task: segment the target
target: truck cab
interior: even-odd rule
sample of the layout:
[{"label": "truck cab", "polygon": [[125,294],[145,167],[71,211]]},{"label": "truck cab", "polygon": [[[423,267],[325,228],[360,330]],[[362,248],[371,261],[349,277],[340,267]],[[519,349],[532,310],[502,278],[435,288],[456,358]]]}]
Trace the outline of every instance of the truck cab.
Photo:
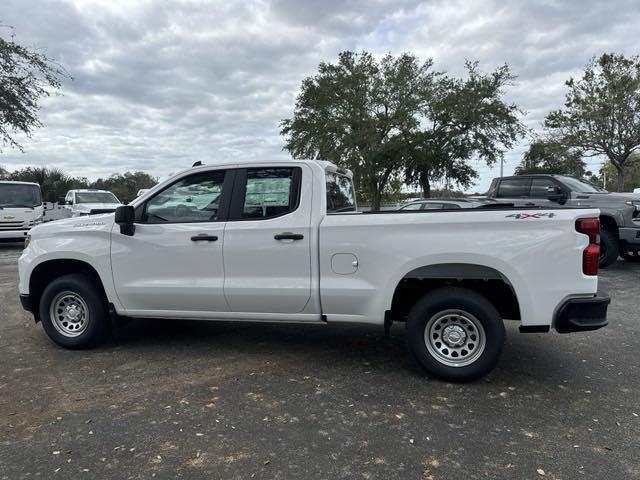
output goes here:
[{"label": "truck cab", "polygon": [[36,183],[13,181],[0,181],[0,240],[9,241],[23,241],[26,237],[30,229],[43,221],[44,211],[40,186]]},{"label": "truck cab", "polygon": [[91,215],[114,212],[116,208],[122,204],[118,198],[110,191],[94,189],[77,189],[68,191],[65,197],[65,207],[69,210],[72,217]]}]

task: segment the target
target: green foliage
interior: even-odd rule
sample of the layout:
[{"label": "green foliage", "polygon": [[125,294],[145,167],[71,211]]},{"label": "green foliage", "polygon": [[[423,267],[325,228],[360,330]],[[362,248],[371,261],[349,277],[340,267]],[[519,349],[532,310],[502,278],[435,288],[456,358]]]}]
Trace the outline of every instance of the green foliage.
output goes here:
[{"label": "green foliage", "polygon": [[112,191],[120,200],[126,203],[134,199],[139,189],[149,188],[157,184],[158,179],[144,172],[139,171],[120,174],[114,174],[105,179],[101,179],[91,182],[85,177],[73,177],[65,173],[62,169],[45,167],[27,167],[22,169],[11,172],[0,173],[0,179],[38,183],[41,187],[44,201],[62,201],[67,192],[72,189],[94,188]]},{"label": "green foliage", "polygon": [[[640,188],[640,153],[633,153],[629,158],[624,179],[624,183],[622,191],[627,192],[631,192],[636,188]],[[600,178],[598,183],[603,185],[605,189],[612,190],[618,186],[618,172],[614,165],[609,162],[607,162],[600,171]]]},{"label": "green foliage", "polygon": [[476,171],[467,163],[474,156],[490,165],[501,158],[505,149],[511,148],[516,141],[524,135],[525,128],[518,118],[522,113],[516,105],[506,103],[503,98],[505,87],[511,84],[515,77],[506,64],[487,74],[480,72],[477,62],[466,62],[467,78],[463,79],[441,75],[436,78],[431,98],[426,101],[419,127],[409,137],[410,152],[405,172],[408,183],[420,185],[425,197],[429,196],[432,181],[442,180],[467,188],[477,176]]},{"label": "green foliage", "polygon": [[369,52],[358,54],[347,51],[340,53],[337,64],[321,63],[317,75],[304,79],[296,103],[293,118],[281,121],[281,132],[286,138],[285,148],[296,158],[326,159],[353,171],[356,183],[360,190],[366,190],[374,209],[379,209],[382,194],[391,178],[403,165],[403,156],[406,136],[418,126],[419,112],[425,108],[425,102],[429,99],[435,73],[431,71],[432,61],[420,63],[415,56],[405,53],[397,57],[387,55],[378,63]]},{"label": "green foliage", "polygon": [[468,186],[478,174],[467,162],[473,155],[491,164],[524,133],[524,127],[518,119],[520,112],[516,106],[505,104],[502,91],[514,78],[506,64],[490,74],[480,73],[477,63],[467,63],[468,79],[452,78],[432,70],[433,63],[430,59],[422,63],[413,55],[405,53],[397,57],[387,55],[378,62],[367,52],[357,54],[347,51],[340,54],[337,64],[321,63],[317,75],[303,80],[301,90],[296,102],[293,118],[281,121],[281,132],[285,137],[285,148],[296,158],[316,158],[330,160],[353,171],[356,184],[371,202],[373,208],[377,209],[391,182],[403,180],[411,184],[420,184],[428,197],[431,182],[445,179],[446,183]]},{"label": "green foliage", "polygon": [[29,137],[34,129],[42,125],[38,117],[40,101],[61,87],[62,78],[70,78],[64,69],[41,52],[36,50],[24,47],[14,42],[12,35],[8,40],[0,36],[0,140],[3,146],[8,146],[22,150],[22,146],[14,139],[14,135],[20,132]]},{"label": "green foliage", "polygon": [[138,190],[143,189],[150,188],[154,186],[158,183],[158,179],[142,171],[126,172],[123,174],[114,174],[104,180],[100,178],[91,184],[91,188],[108,190],[114,193],[123,203],[127,203],[131,201],[136,197]]},{"label": "green foliage", "polygon": [[582,153],[580,150],[568,147],[552,140],[539,139],[530,144],[528,151],[524,154],[522,162],[515,170],[516,175],[525,174],[559,174],[572,176],[581,178],[587,175],[586,164],[582,158]]},{"label": "green foliage", "polygon": [[605,156],[618,172],[616,188],[619,192],[623,189],[625,172],[631,154],[640,148],[640,58],[636,56],[628,58],[619,54],[604,54],[597,59],[593,59],[587,64],[583,76],[577,80],[572,78],[565,83],[570,90],[566,95],[564,108],[549,113],[545,120],[545,125],[564,145],[581,149],[588,155]]},{"label": "green foliage", "polygon": [[38,183],[41,187],[44,201],[57,200],[65,195],[68,190],[76,188],[87,188],[87,184],[86,179],[79,179],[71,177],[58,168],[38,167],[27,167],[7,174],[5,178],[9,180],[31,182]]}]

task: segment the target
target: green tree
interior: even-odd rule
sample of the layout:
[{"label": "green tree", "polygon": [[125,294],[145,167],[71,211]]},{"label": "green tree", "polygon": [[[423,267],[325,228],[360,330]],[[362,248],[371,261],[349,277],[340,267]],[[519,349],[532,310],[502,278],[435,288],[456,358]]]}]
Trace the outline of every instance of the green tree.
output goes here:
[{"label": "green tree", "polygon": [[487,74],[480,72],[477,62],[466,62],[467,78],[454,78],[444,75],[437,77],[430,98],[423,103],[419,128],[411,134],[407,144],[410,151],[407,156],[406,176],[408,183],[419,185],[425,197],[430,197],[431,182],[441,180],[467,187],[478,174],[467,162],[473,157],[485,161],[489,166],[502,157],[504,150],[510,148],[526,131],[519,118],[522,112],[516,105],[507,103],[504,99],[504,90],[515,78],[506,64]]},{"label": "green tree", "polygon": [[364,52],[360,54],[346,51],[339,54],[337,64],[321,63],[315,76],[304,79],[295,106],[293,117],[281,121],[281,134],[285,136],[285,148],[296,158],[325,159],[352,170],[357,186],[366,190],[374,210],[379,209],[382,196],[390,181],[403,165],[404,157],[408,152],[405,146],[407,137],[418,125],[418,115],[430,97],[435,74],[432,70],[431,59],[421,64],[414,55],[404,53],[397,57],[386,55],[378,63],[370,53]]},{"label": "green tree", "polygon": [[630,155],[640,147],[640,59],[637,55],[629,58],[619,54],[605,54],[588,62],[582,77],[578,79],[571,78],[565,83],[570,90],[566,95],[564,108],[549,113],[545,120],[545,125],[565,146],[581,149],[586,154],[594,156],[605,156],[618,172],[616,191],[623,191],[625,174]]},{"label": "green tree", "polygon": [[43,126],[38,117],[41,99],[60,89],[62,80],[70,77],[62,67],[40,51],[24,47],[15,43],[12,33],[10,39],[0,38],[0,139],[2,145],[17,148],[22,151],[22,147],[14,138],[14,134],[21,133],[29,137],[34,129]]},{"label": "green tree", "polygon": [[[636,188],[640,188],[640,154],[636,152],[631,155],[629,159],[624,180],[623,191],[627,192],[631,192]],[[607,189],[612,189],[617,187],[619,178],[618,177],[618,171],[612,163],[608,162],[603,165],[600,171],[601,184]]]},{"label": "green tree", "polygon": [[158,179],[144,172],[140,171],[130,172],[128,171],[123,174],[114,174],[104,180],[100,178],[90,184],[90,188],[108,190],[114,193],[122,202],[127,203],[136,198],[137,192],[141,189],[151,188],[158,183]]},{"label": "green tree", "polygon": [[525,153],[522,161],[515,170],[516,175],[543,173],[568,175],[576,177],[583,177],[587,175],[586,164],[583,159],[582,152],[577,149],[568,147],[556,141],[545,139],[538,139],[530,144],[529,148]]},{"label": "green tree", "polygon": [[31,182],[38,183],[41,187],[44,199],[47,200],[51,198],[59,199],[65,195],[68,190],[76,188],[87,188],[88,186],[86,179],[80,179],[74,178],[67,174],[61,169],[57,168],[41,167],[27,167],[10,173],[7,177],[10,180]]}]

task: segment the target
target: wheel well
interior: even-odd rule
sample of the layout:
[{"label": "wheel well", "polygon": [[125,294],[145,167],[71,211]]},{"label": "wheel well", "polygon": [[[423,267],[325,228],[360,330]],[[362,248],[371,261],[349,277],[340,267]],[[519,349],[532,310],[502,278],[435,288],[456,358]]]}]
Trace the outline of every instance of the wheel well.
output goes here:
[{"label": "wheel well", "polygon": [[418,268],[408,273],[397,285],[392,300],[391,314],[394,321],[405,321],[408,314],[414,304],[427,293],[435,289],[447,286],[457,286],[472,290],[488,299],[504,319],[521,320],[518,301],[514,291],[507,279],[495,269],[479,265],[467,264],[439,264]]},{"label": "wheel well", "polygon": [[29,296],[32,303],[33,312],[37,322],[39,319],[39,303],[43,292],[47,285],[57,278],[70,274],[82,274],[87,276],[96,282],[106,302],[106,296],[102,282],[97,272],[92,266],[85,262],[77,260],[65,259],[46,261],[36,266],[31,274],[29,282]]},{"label": "wheel well", "polygon": [[618,227],[616,222],[615,219],[609,216],[605,215],[601,215],[600,218],[601,229],[604,229],[618,236]]}]

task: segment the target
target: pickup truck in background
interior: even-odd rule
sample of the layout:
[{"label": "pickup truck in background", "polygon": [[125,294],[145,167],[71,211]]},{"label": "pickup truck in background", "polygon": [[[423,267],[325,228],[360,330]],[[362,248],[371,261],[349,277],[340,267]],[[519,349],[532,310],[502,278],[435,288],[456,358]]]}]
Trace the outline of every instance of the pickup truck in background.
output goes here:
[{"label": "pickup truck in background", "polygon": [[109,213],[114,212],[118,206],[122,205],[119,199],[110,191],[94,189],[76,189],[68,191],[65,197],[65,205],[72,217]]},{"label": "pickup truck in background", "polygon": [[44,212],[44,208],[40,186],[36,183],[15,181],[0,181],[0,240],[13,241],[24,241],[30,229],[43,221]]},{"label": "pickup truck in background", "polygon": [[640,195],[633,193],[613,193],[577,178],[561,175],[553,175],[535,174],[496,178],[492,182],[487,198],[512,203],[517,206],[538,206],[546,208],[560,205],[586,208],[591,207],[600,209],[601,238],[600,249],[600,267],[604,268],[615,262],[619,256],[630,262],[640,262]]},{"label": "pickup truck in background", "polygon": [[609,296],[598,292],[599,210],[592,208],[529,208],[498,205],[492,208],[357,212],[351,175],[324,161],[284,161],[200,166],[175,175],[112,214],[62,220],[34,228],[19,261],[20,299],[54,342],[66,348],[85,348],[104,341],[112,325],[111,318],[130,317],[325,324],[356,323],[384,326],[387,333],[392,322],[405,322],[408,352],[432,375],[452,381],[468,381],[488,373],[497,364],[505,339],[505,319],[519,322],[520,332],[547,332],[552,328],[561,333],[592,330],[605,326]]}]

